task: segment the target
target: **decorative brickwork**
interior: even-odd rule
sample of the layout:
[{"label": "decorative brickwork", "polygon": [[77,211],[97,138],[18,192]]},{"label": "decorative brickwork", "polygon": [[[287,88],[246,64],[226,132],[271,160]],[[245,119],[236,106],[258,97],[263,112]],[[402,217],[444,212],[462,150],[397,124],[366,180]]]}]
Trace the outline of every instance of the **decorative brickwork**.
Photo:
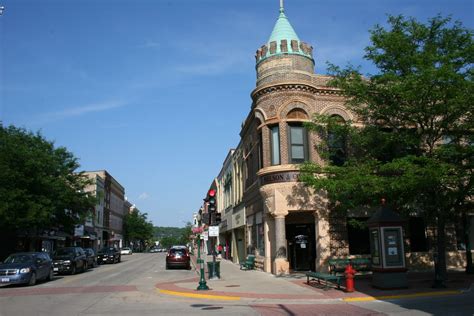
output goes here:
[{"label": "decorative brickwork", "polygon": [[344,257],[349,255],[347,228],[346,217],[339,214],[331,213],[329,217],[329,221],[330,247],[330,257]]}]

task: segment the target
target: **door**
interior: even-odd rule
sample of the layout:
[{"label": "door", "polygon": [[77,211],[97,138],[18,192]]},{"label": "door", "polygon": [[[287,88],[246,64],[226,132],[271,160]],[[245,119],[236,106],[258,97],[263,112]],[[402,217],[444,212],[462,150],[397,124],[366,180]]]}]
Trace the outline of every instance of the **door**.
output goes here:
[{"label": "door", "polygon": [[309,243],[309,239],[307,235],[298,235],[294,237],[293,248],[293,254],[294,270],[301,271],[307,271],[311,269],[311,256],[310,252],[311,252]]},{"label": "door", "polygon": [[237,231],[236,229],[237,248],[237,252],[239,263],[241,263],[245,261],[245,254],[244,231],[240,229],[238,229]]},{"label": "door", "polygon": [[295,271],[315,271],[315,265],[316,252],[315,245],[315,235],[314,224],[286,224],[286,233],[288,245],[288,259],[290,264],[290,268]]}]

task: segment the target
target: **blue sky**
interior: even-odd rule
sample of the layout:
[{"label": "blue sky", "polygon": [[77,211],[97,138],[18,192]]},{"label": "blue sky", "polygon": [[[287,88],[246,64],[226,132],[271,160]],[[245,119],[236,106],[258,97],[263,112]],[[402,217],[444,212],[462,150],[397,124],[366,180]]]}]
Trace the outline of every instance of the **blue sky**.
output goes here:
[{"label": "blue sky", "polygon": [[[65,146],[79,158],[82,170],[108,170],[125,188],[127,197],[158,226],[183,226],[198,209],[212,180],[218,173],[229,150],[238,144],[240,127],[249,112],[251,104],[250,94],[255,85],[255,50],[268,40],[278,14],[279,0],[136,0],[132,1],[114,0],[0,0],[5,9],[0,19],[0,121],[35,131],[39,130],[58,146]],[[461,21],[466,27],[474,28],[474,0],[331,0],[285,0],[286,13],[301,40],[313,45],[317,73],[325,73],[327,61],[341,66],[349,63],[362,66],[363,73],[374,71],[362,58],[364,49],[369,43],[369,28],[386,22],[386,14],[412,16],[424,22],[439,13]]]}]

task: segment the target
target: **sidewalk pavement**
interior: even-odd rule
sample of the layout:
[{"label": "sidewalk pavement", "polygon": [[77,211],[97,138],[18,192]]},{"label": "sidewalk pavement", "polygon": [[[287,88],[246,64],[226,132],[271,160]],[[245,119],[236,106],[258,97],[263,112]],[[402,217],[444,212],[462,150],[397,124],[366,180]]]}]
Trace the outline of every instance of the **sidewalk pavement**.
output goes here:
[{"label": "sidewalk pavement", "polygon": [[[196,261],[196,257],[192,255],[192,261],[198,276],[194,278],[158,284],[156,286],[161,293],[165,294],[189,297],[222,300],[258,299],[263,300],[283,300],[312,302],[341,301],[359,301],[384,300],[415,297],[449,295],[457,295],[470,290],[474,282],[474,275],[467,275],[463,272],[450,272],[446,289],[435,289],[431,288],[433,280],[433,272],[408,274],[409,289],[382,290],[371,288],[371,275],[357,275],[355,279],[355,291],[351,293],[345,293],[344,283],[341,289],[334,287],[326,289],[315,281],[306,284],[307,279],[305,273],[294,273],[287,276],[277,276],[257,270],[240,270],[240,266],[229,261],[217,259],[220,263],[220,279],[208,280],[207,264],[205,264],[205,276],[207,285],[210,289],[206,291],[196,291],[199,280],[199,267]],[[204,261],[212,261],[212,256],[207,256]]]}]

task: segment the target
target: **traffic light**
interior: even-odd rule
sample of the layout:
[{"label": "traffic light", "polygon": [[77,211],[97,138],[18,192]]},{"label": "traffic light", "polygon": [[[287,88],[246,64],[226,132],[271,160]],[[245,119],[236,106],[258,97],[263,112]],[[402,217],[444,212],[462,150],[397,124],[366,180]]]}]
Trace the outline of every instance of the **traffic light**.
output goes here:
[{"label": "traffic light", "polygon": [[208,192],[208,197],[207,202],[209,203],[208,208],[208,213],[211,213],[216,212],[216,190],[212,189],[211,188]]},{"label": "traffic light", "polygon": [[221,221],[221,213],[216,213],[215,216],[215,221],[216,223],[220,223]]}]

